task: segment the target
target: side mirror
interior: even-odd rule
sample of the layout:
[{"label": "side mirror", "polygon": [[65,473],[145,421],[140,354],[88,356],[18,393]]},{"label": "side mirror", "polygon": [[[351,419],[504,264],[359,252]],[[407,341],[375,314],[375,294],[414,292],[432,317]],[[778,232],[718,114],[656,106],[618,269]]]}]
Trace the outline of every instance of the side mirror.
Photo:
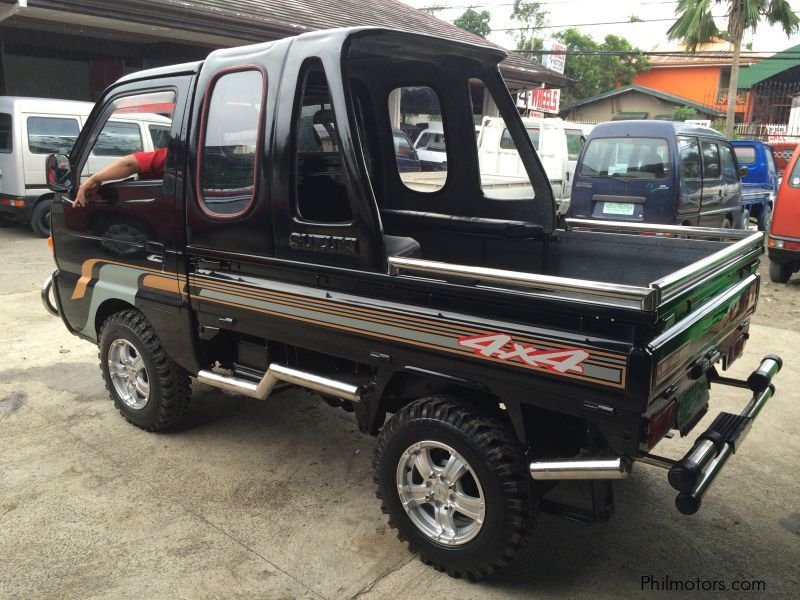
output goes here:
[{"label": "side mirror", "polygon": [[62,154],[50,154],[46,160],[46,171],[47,185],[50,190],[56,192],[66,192],[72,190],[72,175],[71,168],[68,157]]},{"label": "side mirror", "polygon": [[746,166],[740,166],[739,169],[739,175],[741,179],[743,179],[747,177],[749,172],[749,168]]}]

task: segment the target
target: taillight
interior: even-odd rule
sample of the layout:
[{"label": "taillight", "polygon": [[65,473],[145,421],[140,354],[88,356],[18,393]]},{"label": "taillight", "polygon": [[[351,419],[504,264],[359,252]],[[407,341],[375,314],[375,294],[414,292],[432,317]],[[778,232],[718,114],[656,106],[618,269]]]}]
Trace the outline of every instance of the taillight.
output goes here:
[{"label": "taillight", "polygon": [[677,402],[674,398],[665,408],[651,417],[648,430],[648,447],[653,448],[673,426],[675,423],[677,411]]}]

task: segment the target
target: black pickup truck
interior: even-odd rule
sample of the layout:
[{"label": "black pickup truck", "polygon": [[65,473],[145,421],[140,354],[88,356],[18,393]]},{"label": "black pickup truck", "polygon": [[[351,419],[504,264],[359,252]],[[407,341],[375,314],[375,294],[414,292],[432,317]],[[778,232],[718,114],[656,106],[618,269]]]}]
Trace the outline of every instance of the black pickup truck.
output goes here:
[{"label": "black pickup truck", "polygon": [[[691,514],[772,393],[780,358],[766,357],[746,382],[719,374],[741,355],[758,297],[762,233],[574,220],[558,227],[549,182],[498,70],[503,51],[403,32],[359,28],[316,32],[265,44],[215,51],[205,60],[126,75],[103,94],[70,154],[48,157],[48,182],[56,194],[52,212],[52,238],[57,269],[41,290],[44,303],[76,335],[99,345],[101,371],[116,407],[133,424],[152,432],[170,427],[187,411],[191,380],[260,399],[294,384],[315,391],[333,405],[353,412],[361,431],[378,436],[373,469],[378,496],[393,528],[427,562],[455,576],[479,578],[508,563],[528,537],[538,508],[583,521],[605,520],[614,508],[610,482],[626,477],[636,462],[664,468],[681,512]],[[162,175],[106,183],[85,208],[72,203],[88,155],[112,114],[158,114],[172,122]],[[687,435],[708,409],[711,384],[740,386],[752,397],[740,414],[722,412],[681,461],[650,454],[671,429]],[[488,116],[505,119],[504,149],[518,154],[529,176],[522,183],[482,174],[474,126]],[[411,131],[441,121],[446,169],[429,172],[401,169],[393,130]],[[586,479],[592,510],[547,498],[558,480]]]}]

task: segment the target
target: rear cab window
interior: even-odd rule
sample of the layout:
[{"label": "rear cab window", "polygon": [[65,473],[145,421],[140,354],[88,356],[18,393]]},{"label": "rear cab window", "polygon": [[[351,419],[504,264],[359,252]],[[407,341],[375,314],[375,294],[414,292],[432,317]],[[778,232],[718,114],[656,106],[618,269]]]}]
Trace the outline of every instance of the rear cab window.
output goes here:
[{"label": "rear cab window", "polygon": [[585,152],[580,174],[586,177],[614,177],[640,179],[665,179],[670,171],[669,147],[666,139],[655,138],[611,137],[609,138],[597,138],[590,140]]},{"label": "rear cab window", "polygon": [[446,185],[448,160],[445,133],[445,127],[440,100],[437,92],[430,87],[422,85],[413,85],[393,89],[388,97],[388,110],[391,128],[407,132],[420,131],[416,145],[417,157],[420,162],[420,171],[398,171],[401,180],[406,187],[417,192],[432,193],[440,190]]},{"label": "rear cab window", "polygon": [[11,153],[13,148],[12,139],[12,118],[10,114],[4,113],[0,113],[0,153]]},{"label": "rear cab window", "polygon": [[756,161],[756,151],[755,147],[751,146],[736,146],[734,149],[739,164],[754,164]]},{"label": "rear cab window", "polygon": [[54,153],[69,154],[80,131],[80,126],[77,119],[67,118],[28,116],[27,121],[27,130],[28,146],[31,153],[45,155]]},{"label": "rear cab window", "polygon": [[565,130],[567,142],[568,160],[573,161],[577,161],[586,141],[582,131],[578,130],[572,130],[568,129]]}]

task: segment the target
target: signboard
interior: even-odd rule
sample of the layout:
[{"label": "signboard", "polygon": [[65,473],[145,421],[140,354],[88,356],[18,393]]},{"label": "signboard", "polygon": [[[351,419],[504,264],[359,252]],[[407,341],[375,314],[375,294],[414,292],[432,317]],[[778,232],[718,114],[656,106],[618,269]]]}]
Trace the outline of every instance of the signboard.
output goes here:
[{"label": "signboard", "polygon": [[544,88],[535,88],[518,94],[517,99],[517,107],[529,111],[558,114],[560,105],[560,89]]},{"label": "signboard", "polygon": [[778,142],[787,141],[787,125],[766,125],[767,141],[770,142]]},{"label": "signboard", "polygon": [[690,119],[684,121],[685,123],[697,126],[706,127],[711,127],[711,120],[704,120]]},{"label": "signboard", "polygon": [[543,50],[553,52],[552,54],[543,54],[541,62],[543,66],[563,74],[565,69],[566,54],[567,46],[561,42],[556,40],[544,40],[543,45]]}]

